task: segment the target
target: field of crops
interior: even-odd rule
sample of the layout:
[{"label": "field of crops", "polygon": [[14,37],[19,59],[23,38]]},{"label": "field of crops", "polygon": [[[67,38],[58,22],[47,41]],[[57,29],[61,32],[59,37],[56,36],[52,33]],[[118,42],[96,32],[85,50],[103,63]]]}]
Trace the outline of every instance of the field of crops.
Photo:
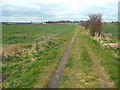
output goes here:
[{"label": "field of crops", "polygon": [[118,24],[116,23],[105,23],[104,25],[103,23],[102,29],[103,27],[103,32],[110,33],[117,37],[118,35]]},{"label": "field of crops", "polygon": [[40,37],[45,34],[55,34],[59,35],[57,34],[61,35],[60,34],[68,32],[70,30],[72,30],[70,29],[74,27],[74,25],[72,24],[65,24],[59,25],[61,24],[57,24],[47,25],[49,24],[45,25],[26,25],[22,24],[24,25],[4,25],[2,26],[3,30],[2,34],[3,36],[3,43],[11,44],[20,43],[24,43],[33,42],[33,40]]},{"label": "field of crops", "polygon": [[[5,49],[7,48],[7,50],[12,50],[9,48],[15,48],[19,47],[20,49],[18,51],[24,48],[24,52],[20,53],[17,52],[17,49],[15,49],[15,55],[7,53],[4,52],[3,57],[3,87],[23,87],[44,87],[46,83],[47,83],[53,72],[57,66],[58,63],[71,37],[71,36],[74,32],[75,25],[73,24],[53,24],[51,25],[3,25],[3,49],[5,45],[6,46]],[[42,36],[42,39],[38,39],[37,42],[34,42],[34,39],[39,38],[41,38]],[[38,77],[40,82],[35,82],[33,81],[38,80]],[[40,84],[37,86],[35,85]],[[26,44],[29,43],[28,45]]]}]

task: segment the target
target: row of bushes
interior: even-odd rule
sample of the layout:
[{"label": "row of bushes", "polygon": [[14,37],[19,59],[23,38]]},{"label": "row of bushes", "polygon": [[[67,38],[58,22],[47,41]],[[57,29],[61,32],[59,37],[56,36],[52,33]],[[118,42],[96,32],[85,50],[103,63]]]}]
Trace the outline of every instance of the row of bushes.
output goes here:
[{"label": "row of bushes", "polygon": [[96,33],[98,33],[99,37],[102,31],[102,15],[100,14],[92,14],[90,15],[89,16],[90,19],[86,21],[81,22],[80,25],[84,27],[85,27],[86,30],[89,30],[91,36],[95,36]]}]

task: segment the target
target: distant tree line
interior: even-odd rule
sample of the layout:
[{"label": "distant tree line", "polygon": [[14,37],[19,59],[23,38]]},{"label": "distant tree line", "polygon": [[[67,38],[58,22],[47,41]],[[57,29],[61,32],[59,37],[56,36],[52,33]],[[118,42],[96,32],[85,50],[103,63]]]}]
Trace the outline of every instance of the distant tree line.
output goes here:
[{"label": "distant tree line", "polygon": [[62,20],[58,21],[48,21],[44,23],[79,23],[81,21],[75,21],[65,20]]},{"label": "distant tree line", "polygon": [[75,21],[65,20],[62,20],[58,21],[52,21],[40,22],[2,22],[2,24],[8,24],[6,25],[13,24],[46,24],[59,23],[80,23],[82,21]]}]

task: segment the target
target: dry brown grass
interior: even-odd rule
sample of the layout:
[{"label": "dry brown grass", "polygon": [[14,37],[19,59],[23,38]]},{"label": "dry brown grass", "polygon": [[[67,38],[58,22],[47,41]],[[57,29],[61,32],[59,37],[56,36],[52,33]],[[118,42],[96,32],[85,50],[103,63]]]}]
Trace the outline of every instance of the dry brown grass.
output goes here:
[{"label": "dry brown grass", "polygon": [[7,55],[11,56],[17,53],[21,53],[26,49],[24,48],[23,48],[19,45],[21,44],[3,44],[2,47],[2,53],[7,56],[9,56]]}]

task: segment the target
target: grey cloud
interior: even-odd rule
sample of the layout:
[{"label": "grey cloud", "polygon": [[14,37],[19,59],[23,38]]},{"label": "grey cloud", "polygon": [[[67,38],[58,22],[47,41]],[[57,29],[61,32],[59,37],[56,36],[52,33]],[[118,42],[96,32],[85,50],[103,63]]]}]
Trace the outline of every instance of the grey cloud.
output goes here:
[{"label": "grey cloud", "polygon": [[117,19],[117,14],[118,16],[117,12],[118,13],[116,9],[117,9],[117,3],[113,3],[109,2],[104,5],[100,6],[100,5],[98,6],[94,4],[82,7],[83,8],[79,7],[78,6],[77,11],[72,10],[63,4],[59,3],[47,3],[38,1],[36,2],[24,4],[20,3],[20,4],[16,2],[15,3],[11,3],[5,2],[3,4],[3,11],[2,13],[4,17],[10,17],[8,16],[19,17],[24,17],[29,16],[40,17],[42,18],[38,20],[47,20],[60,19],[64,19],[77,20],[84,19],[84,20],[88,19],[88,15],[94,13],[99,13],[103,14],[103,16],[104,20],[109,19]]}]

